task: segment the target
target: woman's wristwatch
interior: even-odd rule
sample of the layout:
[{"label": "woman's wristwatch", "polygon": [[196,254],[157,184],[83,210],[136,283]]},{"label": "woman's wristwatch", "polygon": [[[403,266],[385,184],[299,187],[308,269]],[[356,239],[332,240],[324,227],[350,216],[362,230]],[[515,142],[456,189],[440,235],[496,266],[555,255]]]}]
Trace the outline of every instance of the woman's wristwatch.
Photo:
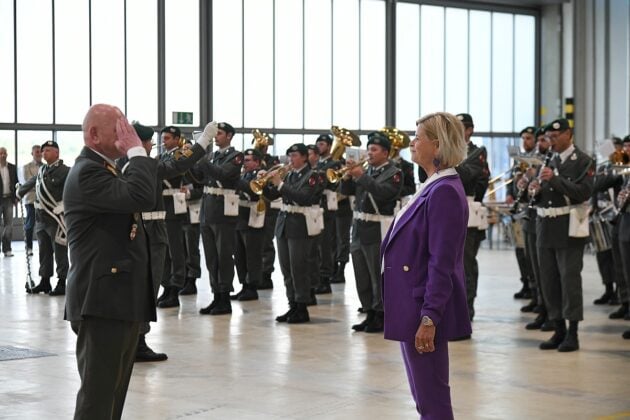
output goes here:
[{"label": "woman's wristwatch", "polygon": [[432,320],[427,316],[423,316],[421,320],[422,325],[431,327],[435,325],[434,324]]}]

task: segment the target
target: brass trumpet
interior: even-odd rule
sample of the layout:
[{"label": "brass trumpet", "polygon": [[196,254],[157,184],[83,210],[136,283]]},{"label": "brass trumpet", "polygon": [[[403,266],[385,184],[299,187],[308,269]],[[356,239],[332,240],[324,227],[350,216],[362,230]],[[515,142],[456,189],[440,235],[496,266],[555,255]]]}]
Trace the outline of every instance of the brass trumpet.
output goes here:
[{"label": "brass trumpet", "polygon": [[331,168],[327,169],[326,174],[327,179],[331,183],[335,183],[339,182],[344,175],[351,169],[358,166],[365,166],[367,163],[367,157],[354,164],[345,166],[341,168],[336,170]]},{"label": "brass trumpet", "polygon": [[268,173],[260,178],[250,181],[250,187],[253,192],[258,195],[262,195],[264,187],[267,185],[270,180],[274,177],[276,172],[280,174],[281,178],[285,179],[284,178],[292,168],[291,163],[283,165],[276,165],[271,168]]}]

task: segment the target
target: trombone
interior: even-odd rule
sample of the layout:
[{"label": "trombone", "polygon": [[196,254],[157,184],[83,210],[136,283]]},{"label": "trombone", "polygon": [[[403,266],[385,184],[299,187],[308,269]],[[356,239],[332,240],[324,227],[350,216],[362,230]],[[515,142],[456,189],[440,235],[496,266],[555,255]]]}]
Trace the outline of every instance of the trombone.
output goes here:
[{"label": "trombone", "polygon": [[267,185],[270,180],[274,177],[276,173],[279,173],[282,179],[285,177],[292,168],[292,166],[289,162],[288,164],[282,165],[281,164],[273,166],[265,175],[257,179],[250,181],[249,185],[251,189],[254,193],[258,195],[262,195],[264,187]]},{"label": "trombone", "polygon": [[355,164],[347,165],[341,168],[336,170],[331,168],[327,169],[326,174],[327,180],[331,183],[335,183],[339,182],[344,175],[350,170],[358,166],[366,166],[368,159],[364,158]]}]

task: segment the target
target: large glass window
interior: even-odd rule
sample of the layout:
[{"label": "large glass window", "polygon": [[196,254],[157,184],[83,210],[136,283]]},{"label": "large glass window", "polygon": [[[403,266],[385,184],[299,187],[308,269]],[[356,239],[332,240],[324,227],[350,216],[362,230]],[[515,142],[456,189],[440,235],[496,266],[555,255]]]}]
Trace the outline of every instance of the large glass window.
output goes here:
[{"label": "large glass window", "polygon": [[529,125],[533,125],[535,121],[535,64],[535,20],[533,16],[516,15],[514,19],[514,123],[513,131],[519,131]]},{"label": "large glass window", "polygon": [[50,0],[23,0],[16,3],[17,85],[17,121],[23,123],[53,123],[52,42],[52,4]]},{"label": "large glass window", "polygon": [[14,110],[15,88],[14,79],[15,75],[14,60],[14,47],[13,0],[0,0],[0,64],[0,103],[0,122],[15,122],[15,114]]},{"label": "large glass window", "polygon": [[491,79],[492,75],[491,70],[491,12],[471,11],[469,15],[469,79],[471,82],[469,86],[469,104],[468,109],[474,119],[476,131],[488,132],[491,131]]},{"label": "large glass window", "polygon": [[333,6],[333,123],[350,129],[359,127],[359,68],[359,0],[334,0]]},{"label": "large glass window", "polygon": [[513,131],[513,121],[514,117],[513,98],[514,81],[513,76],[514,64],[513,59],[514,55],[513,34],[513,15],[501,13],[493,13],[492,20],[492,131],[503,132],[508,132]]},{"label": "large glass window", "polygon": [[423,5],[421,8],[421,32],[420,36],[421,48],[421,68],[420,73],[421,85],[420,89],[421,95],[421,115],[444,110],[444,8],[440,7]]},{"label": "large glass window", "polygon": [[318,0],[304,0],[304,123],[305,127],[318,128],[328,127],[332,125],[332,26],[331,2]]},{"label": "large glass window", "polygon": [[398,128],[411,131],[415,129],[415,122],[420,116],[420,98],[421,94],[420,87],[420,8],[415,4],[397,3],[396,24],[396,124]]},{"label": "large glass window", "polygon": [[360,103],[361,108],[359,128],[369,130],[378,129],[385,125],[385,69],[386,65],[385,56],[385,2],[378,0],[363,0],[361,4],[361,25],[360,37],[361,41],[360,80]]},{"label": "large glass window", "polygon": [[78,156],[84,145],[82,132],[78,131],[58,131],[53,133],[54,135],[54,140],[59,144],[60,150],[60,157],[67,166],[72,166]]},{"label": "large glass window", "polygon": [[55,1],[55,122],[66,124],[80,124],[90,104],[89,15],[89,3],[83,0]]},{"label": "large glass window", "polygon": [[444,69],[445,85],[445,110],[449,110],[454,113],[458,113],[468,109],[468,13],[465,9],[447,8],[445,18],[445,65]]}]

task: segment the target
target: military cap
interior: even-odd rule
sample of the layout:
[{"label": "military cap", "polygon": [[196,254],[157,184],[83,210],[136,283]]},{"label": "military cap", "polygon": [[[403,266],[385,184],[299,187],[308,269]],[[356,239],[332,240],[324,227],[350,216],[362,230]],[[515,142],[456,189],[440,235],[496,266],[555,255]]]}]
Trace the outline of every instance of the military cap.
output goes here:
[{"label": "military cap", "polygon": [[175,137],[179,137],[181,136],[181,132],[179,128],[174,126],[166,126],[168,127],[164,127],[161,131],[161,133],[169,133],[173,135]]},{"label": "military cap", "polygon": [[308,149],[306,145],[302,143],[296,143],[291,146],[287,149],[286,154],[288,155],[292,152],[298,152],[303,155],[308,155]]},{"label": "military cap", "polygon": [[50,140],[48,140],[41,145],[41,147],[42,151],[45,147],[51,147],[55,148],[59,150],[59,146],[57,142]]},{"label": "military cap", "polygon": [[246,156],[252,156],[257,160],[261,160],[263,156],[262,157],[262,153],[259,150],[250,148],[251,149],[247,149],[242,153]]},{"label": "military cap", "polygon": [[457,118],[463,123],[465,127],[474,127],[474,123],[471,115],[466,113],[461,113],[456,115]]},{"label": "military cap", "polygon": [[368,134],[368,139],[367,146],[374,144],[378,145],[389,151],[391,148],[391,144],[389,140],[385,134],[379,131],[375,131]]},{"label": "military cap", "polygon": [[329,134],[320,134],[316,140],[316,143],[320,141],[324,141],[328,143],[329,145],[332,144],[333,140],[332,136]]},{"label": "military cap", "polygon": [[307,150],[311,150],[315,152],[315,153],[319,155],[319,150],[315,144],[310,144],[308,145],[307,146]]},{"label": "military cap", "polygon": [[622,142],[625,143],[626,143],[630,142],[630,134],[628,135],[627,135],[623,138]]},{"label": "military cap", "polygon": [[532,126],[529,126],[521,130],[519,135],[521,136],[525,133],[534,134],[538,131],[537,130],[536,128]]},{"label": "military cap", "polygon": [[235,130],[233,126],[226,122],[221,122],[217,124],[218,128],[219,129],[227,133],[231,133],[233,135],[235,134]]},{"label": "military cap", "polygon": [[560,118],[553,121],[547,125],[545,132],[554,131],[563,131],[571,128],[568,120],[564,118]]},{"label": "military cap", "polygon": [[535,132],[535,137],[538,138],[539,136],[543,136],[545,133],[545,125],[542,126],[537,128]]},{"label": "military cap", "polygon": [[613,144],[616,145],[622,145],[623,143],[622,139],[618,137],[613,136],[612,139]]},{"label": "military cap", "polygon": [[146,126],[143,125],[136,121],[135,120],[132,124],[137,134],[141,141],[151,141],[153,136],[154,132],[153,128]]}]

